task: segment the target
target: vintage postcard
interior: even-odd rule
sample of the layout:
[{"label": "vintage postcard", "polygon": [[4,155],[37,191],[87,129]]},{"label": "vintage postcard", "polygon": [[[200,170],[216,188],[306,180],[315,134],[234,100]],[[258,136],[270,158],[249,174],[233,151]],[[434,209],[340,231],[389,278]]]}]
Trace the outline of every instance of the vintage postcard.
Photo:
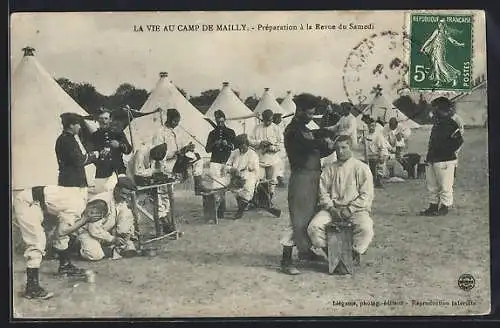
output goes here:
[{"label": "vintage postcard", "polygon": [[11,96],[12,304],[13,318],[120,318],[241,317],[482,315],[491,312],[486,50],[485,13],[477,10],[398,11],[17,13],[10,16]]}]

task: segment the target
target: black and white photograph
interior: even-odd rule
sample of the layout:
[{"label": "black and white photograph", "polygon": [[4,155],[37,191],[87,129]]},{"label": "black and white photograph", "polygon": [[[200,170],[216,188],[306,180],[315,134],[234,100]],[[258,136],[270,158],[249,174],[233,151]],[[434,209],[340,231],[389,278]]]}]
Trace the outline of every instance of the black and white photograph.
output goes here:
[{"label": "black and white photograph", "polygon": [[10,15],[10,211],[12,315],[14,319],[269,317],[401,316],[484,315],[491,311],[490,239],[486,19],[482,10],[394,10],[390,11],[92,12],[23,12]]}]

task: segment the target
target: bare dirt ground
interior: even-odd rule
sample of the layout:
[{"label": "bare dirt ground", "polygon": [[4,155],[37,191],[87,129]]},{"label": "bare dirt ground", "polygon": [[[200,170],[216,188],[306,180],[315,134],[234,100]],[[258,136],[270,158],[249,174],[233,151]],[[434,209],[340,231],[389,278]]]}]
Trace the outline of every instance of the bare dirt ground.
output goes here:
[{"label": "bare dirt ground", "polygon": [[[57,295],[48,301],[26,300],[20,296],[25,284],[23,253],[16,252],[13,256],[13,316],[23,318],[122,317],[257,316],[416,315],[488,313],[490,308],[489,214],[487,142],[487,131],[483,129],[466,130],[466,142],[462,153],[455,186],[455,206],[447,217],[421,217],[416,214],[427,206],[424,180],[412,180],[402,183],[387,184],[384,190],[377,189],[372,216],[375,224],[375,236],[367,255],[362,257],[362,265],[353,276],[331,276],[326,273],[327,267],[298,263],[303,275],[290,277],[277,272],[281,254],[279,239],[288,219],[286,189],[279,189],[276,202],[284,210],[280,219],[263,212],[248,212],[240,222],[224,218],[217,226],[203,223],[201,199],[186,190],[177,194],[177,207],[183,236],[175,241],[164,240],[154,244],[158,256],[116,260],[105,260],[95,263],[76,261],[77,265],[97,271],[96,283],[92,284],[55,277],[57,261],[44,261],[41,271],[41,284]],[[429,131],[415,132],[410,149],[424,154]],[[457,287],[457,279],[463,273],[470,273],[476,278],[476,287],[467,293]],[[450,302],[449,305],[415,305],[412,301]],[[356,301],[358,306],[334,305],[334,301]],[[476,304],[453,306],[451,301],[469,301]],[[402,305],[384,305],[383,301],[404,301]],[[361,306],[360,300],[379,302],[369,306]],[[20,238],[15,230],[13,238]],[[235,207],[233,199],[231,209]]]}]

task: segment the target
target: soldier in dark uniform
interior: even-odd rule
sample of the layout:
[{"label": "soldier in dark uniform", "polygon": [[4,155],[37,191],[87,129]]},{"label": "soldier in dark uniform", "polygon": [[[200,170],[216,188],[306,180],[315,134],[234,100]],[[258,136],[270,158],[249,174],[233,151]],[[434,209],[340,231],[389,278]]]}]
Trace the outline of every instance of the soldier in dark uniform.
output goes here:
[{"label": "soldier in dark uniform", "polygon": [[82,117],[75,113],[65,113],[60,116],[62,121],[63,131],[61,135],[57,138],[55,148],[56,155],[59,167],[58,186],[71,187],[88,188],[88,183],[85,171],[85,166],[96,161],[99,157],[99,152],[95,151],[88,154],[87,153],[78,135],[81,127],[80,124]]},{"label": "soldier in dark uniform", "polygon": [[112,126],[112,121],[110,112],[102,108],[99,114],[99,122],[100,128],[92,134],[91,140],[93,149],[99,151],[102,155],[96,164],[95,188],[92,193],[99,193],[112,190],[117,182],[117,175],[126,175],[126,168],[123,159],[123,154],[131,154],[132,148],[123,131]]},{"label": "soldier in dark uniform", "polygon": [[[214,114],[217,125],[209,134],[205,150],[207,153],[211,153],[210,166],[210,176],[216,181],[221,181],[224,175],[223,172],[226,163],[230,156],[232,151],[235,149],[234,142],[236,136],[235,131],[225,126],[225,115],[223,111],[217,110]],[[225,197],[221,200],[221,204],[219,210],[222,215],[225,210]]]}]

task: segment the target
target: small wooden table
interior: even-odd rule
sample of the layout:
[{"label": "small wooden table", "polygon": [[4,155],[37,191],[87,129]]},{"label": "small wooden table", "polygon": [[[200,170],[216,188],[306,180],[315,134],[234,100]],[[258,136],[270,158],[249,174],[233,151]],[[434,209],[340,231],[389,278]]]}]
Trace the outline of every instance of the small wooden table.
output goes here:
[{"label": "small wooden table", "polygon": [[353,274],[354,270],[353,255],[353,227],[351,222],[347,221],[333,221],[326,226],[327,240],[328,255],[329,273],[332,274],[336,273],[339,274]]},{"label": "small wooden table", "polygon": [[[166,183],[143,186],[137,186],[136,190],[132,192],[131,196],[132,200],[132,212],[134,216],[134,226],[138,236],[139,249],[143,245],[169,237],[174,237],[174,239],[179,239],[181,232],[177,230],[177,225],[175,211],[175,205],[173,188],[175,184],[180,183],[178,181]],[[168,197],[170,202],[169,219],[172,224],[174,231],[164,234],[163,233],[159,216],[159,202],[158,197],[159,189],[166,186],[167,187]],[[155,228],[155,237],[145,240],[142,239],[138,225],[140,214],[154,222]],[[138,194],[149,190],[152,192],[153,204],[153,212],[152,214],[138,203]]]}]

